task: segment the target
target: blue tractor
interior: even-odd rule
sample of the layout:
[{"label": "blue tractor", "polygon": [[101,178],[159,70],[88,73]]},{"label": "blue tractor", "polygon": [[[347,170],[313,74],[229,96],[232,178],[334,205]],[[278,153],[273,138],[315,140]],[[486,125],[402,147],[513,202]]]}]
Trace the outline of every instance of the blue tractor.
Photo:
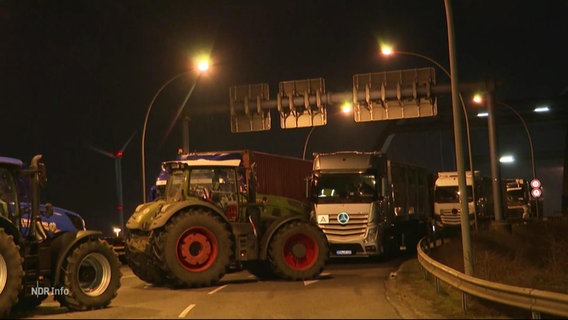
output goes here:
[{"label": "blue tractor", "polygon": [[[106,307],[117,295],[121,279],[120,262],[112,247],[104,240],[100,231],[84,230],[84,225],[80,220],[76,226],[66,225],[70,230],[56,230],[64,227],[63,223],[51,230],[49,219],[63,221],[51,205],[47,204],[43,206],[43,219],[40,210],[40,188],[47,182],[45,166],[40,155],[35,155],[29,167],[24,167],[23,162],[15,158],[0,157],[0,318],[9,316],[12,311],[19,308],[25,310],[38,305],[51,294],[64,307],[74,311],[88,310]],[[25,181],[29,182],[29,193],[25,194],[17,181],[22,177],[26,177]],[[73,225],[72,218],[63,211],[58,212],[67,216]]]}]

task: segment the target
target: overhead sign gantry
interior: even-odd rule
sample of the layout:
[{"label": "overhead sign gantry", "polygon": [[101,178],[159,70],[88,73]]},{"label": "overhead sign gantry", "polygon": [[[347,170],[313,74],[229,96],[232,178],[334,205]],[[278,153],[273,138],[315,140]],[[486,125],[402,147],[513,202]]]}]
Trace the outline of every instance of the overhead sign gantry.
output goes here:
[{"label": "overhead sign gantry", "polygon": [[270,109],[276,108],[279,114],[281,128],[285,129],[307,127],[322,126],[327,124],[327,106],[331,104],[339,104],[345,101],[352,101],[354,108],[354,121],[361,122],[424,117],[431,117],[437,115],[437,100],[431,89],[435,86],[435,73],[434,68],[420,68],[415,69],[359,74],[353,75],[353,86],[351,92],[327,93],[325,89],[325,79],[318,78],[284,81],[280,82],[276,100],[270,100],[268,84],[251,84],[231,87],[229,92],[230,96],[231,129],[233,133],[270,130]]}]

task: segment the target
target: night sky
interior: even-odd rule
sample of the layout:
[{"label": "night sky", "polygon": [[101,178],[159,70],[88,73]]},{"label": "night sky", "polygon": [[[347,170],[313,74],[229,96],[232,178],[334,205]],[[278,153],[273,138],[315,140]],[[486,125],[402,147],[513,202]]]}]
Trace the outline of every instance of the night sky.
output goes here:
[{"label": "night sky", "polygon": [[[81,213],[90,227],[108,232],[118,223],[114,160],[93,150],[91,146],[114,153],[134,134],[122,157],[124,208],[126,220],[142,200],[141,142],[144,119],[150,103],[159,88],[172,77],[187,70],[196,54],[208,54],[211,58],[211,71],[201,77],[184,110],[215,110],[226,106],[226,112],[192,116],[190,123],[190,151],[251,149],[302,158],[304,144],[310,128],[280,129],[277,112],[272,113],[272,130],[264,132],[231,133],[228,112],[229,86],[268,82],[273,100],[280,81],[325,77],[327,92],[351,91],[353,74],[434,66],[426,60],[408,56],[385,58],[378,56],[379,42],[392,43],[397,50],[419,53],[432,58],[449,69],[447,30],[444,0],[402,1],[311,1],[158,1],[80,0],[58,1],[0,0],[1,63],[0,82],[2,156],[17,157],[28,163],[35,154],[42,153],[48,170],[48,186],[42,200]],[[516,101],[540,97],[566,96],[568,90],[566,48],[568,1],[469,1],[452,1],[459,77],[463,82],[496,79],[503,81],[497,92],[498,99]],[[182,144],[180,122],[166,134],[194,79],[189,75],[171,82],[158,96],[150,114],[145,136],[147,187],[155,180],[161,161],[173,159]],[[308,153],[344,150],[371,151],[387,122],[358,123],[337,113],[337,106],[328,106],[328,125],[315,129],[309,141]],[[452,131],[401,134],[393,143],[391,155],[396,158],[429,166],[433,170],[455,170]],[[556,155],[563,152],[566,124],[533,126],[536,149]],[[476,160],[488,162],[486,127],[473,132]],[[512,142],[525,143],[521,128],[512,126]],[[438,106],[439,113],[450,112],[451,103],[441,96]],[[438,83],[449,82],[443,73],[436,69]],[[506,132],[500,136],[502,149],[509,146]],[[556,173],[557,160],[542,171]],[[527,176],[529,171],[526,165],[519,174]]]}]

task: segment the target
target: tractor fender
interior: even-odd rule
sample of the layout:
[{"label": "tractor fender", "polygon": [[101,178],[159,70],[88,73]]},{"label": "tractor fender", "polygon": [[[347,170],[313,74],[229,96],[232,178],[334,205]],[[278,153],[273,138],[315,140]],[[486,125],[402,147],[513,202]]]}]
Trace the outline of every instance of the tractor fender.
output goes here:
[{"label": "tractor fender", "polygon": [[56,263],[53,270],[55,270],[53,281],[58,286],[61,279],[61,272],[66,259],[73,248],[79,244],[89,239],[102,238],[102,232],[93,230],[80,230],[76,231],[71,231],[62,233],[49,240],[51,252],[53,257],[56,257]]},{"label": "tractor fender", "polygon": [[16,226],[8,219],[2,216],[0,216],[0,228],[3,228],[8,235],[12,235],[14,239],[14,241],[17,245],[20,241],[20,233]]},{"label": "tractor fender", "polygon": [[260,249],[259,254],[259,260],[266,260],[267,258],[269,245],[271,240],[278,230],[283,226],[291,222],[300,220],[305,221],[309,221],[307,217],[299,215],[293,215],[289,216],[285,216],[271,223],[266,230],[262,236],[259,246]]},{"label": "tractor fender", "polygon": [[158,200],[150,202],[141,204],[136,207],[135,212],[131,216],[126,223],[126,228],[130,230],[138,230],[147,231],[152,221],[155,217],[160,211],[162,207],[166,202],[163,200]]},{"label": "tractor fender", "polygon": [[170,203],[168,203],[162,206],[160,211],[155,217],[152,221],[150,225],[149,230],[153,230],[158,229],[164,226],[175,214],[184,209],[191,207],[202,207],[212,211],[220,216],[225,222],[229,224],[230,222],[226,217],[222,211],[215,205],[209,202],[197,199],[192,198],[187,200]]}]

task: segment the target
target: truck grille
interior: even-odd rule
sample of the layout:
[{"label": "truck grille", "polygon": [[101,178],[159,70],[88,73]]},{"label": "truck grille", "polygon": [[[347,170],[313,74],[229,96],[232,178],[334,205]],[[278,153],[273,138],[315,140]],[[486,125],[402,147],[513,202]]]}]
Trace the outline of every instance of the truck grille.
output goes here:
[{"label": "truck grille", "polygon": [[451,210],[441,210],[440,215],[441,213],[441,218],[442,224],[447,225],[460,225],[461,223],[461,210],[458,210],[457,214],[453,214]]},{"label": "truck grille", "polygon": [[364,237],[369,218],[369,215],[364,213],[349,213],[349,220],[347,224],[343,225],[340,224],[337,219],[338,214],[329,214],[329,224],[320,224],[319,226],[327,236],[346,237],[350,237],[355,236]]}]

